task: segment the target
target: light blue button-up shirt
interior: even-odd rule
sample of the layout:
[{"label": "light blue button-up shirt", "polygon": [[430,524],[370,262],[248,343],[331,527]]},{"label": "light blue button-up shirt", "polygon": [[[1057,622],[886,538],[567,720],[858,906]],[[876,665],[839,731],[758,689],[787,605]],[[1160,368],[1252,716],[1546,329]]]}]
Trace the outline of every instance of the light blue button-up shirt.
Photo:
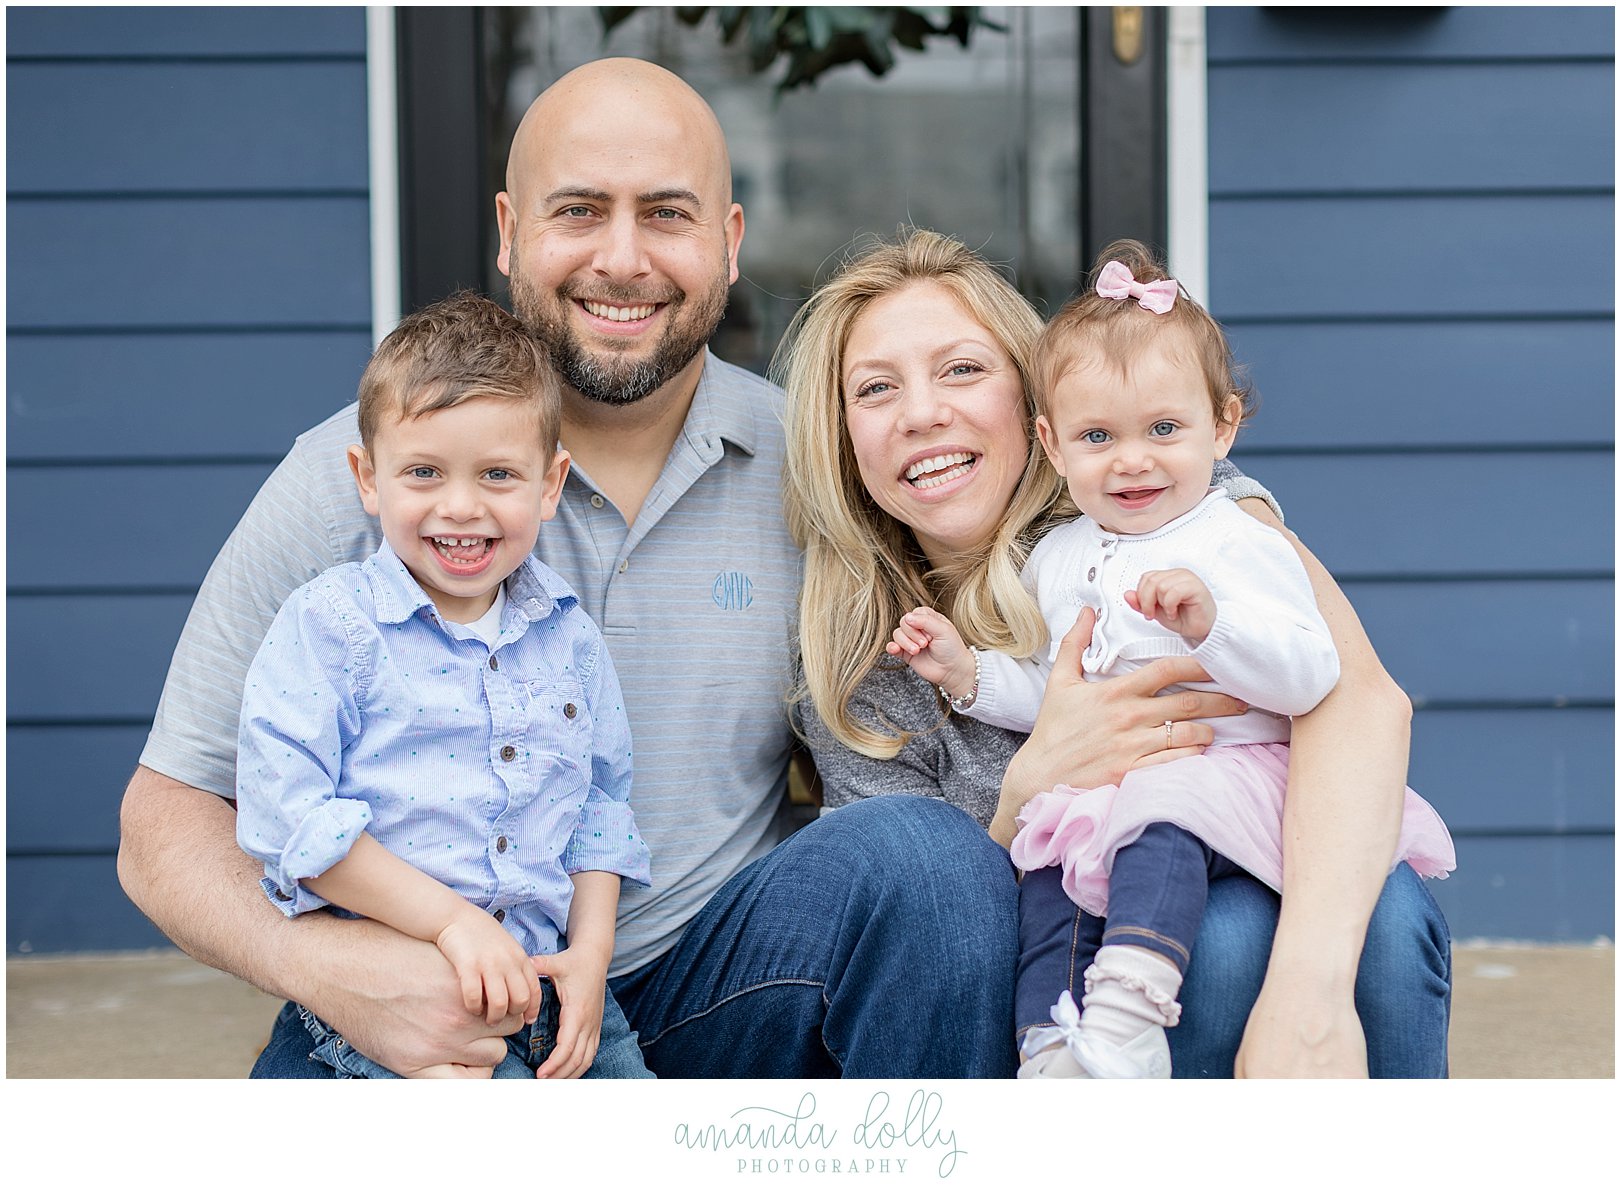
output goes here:
[{"label": "light blue button-up shirt", "polygon": [[446,621],[386,543],[369,560],[334,567],[293,593],[282,607],[248,672],[240,723],[237,772],[238,842],[265,865],[267,894],[289,916],[327,905],[298,881],[320,875],[345,856],[362,830],[480,908],[497,913],[528,954],[554,953],[563,946],[575,871],[609,871],[643,884],[649,883],[649,855],[630,810],[631,740],[620,687],[600,632],[561,577],[532,557],[506,581],[507,601],[493,650],[463,625]]}]

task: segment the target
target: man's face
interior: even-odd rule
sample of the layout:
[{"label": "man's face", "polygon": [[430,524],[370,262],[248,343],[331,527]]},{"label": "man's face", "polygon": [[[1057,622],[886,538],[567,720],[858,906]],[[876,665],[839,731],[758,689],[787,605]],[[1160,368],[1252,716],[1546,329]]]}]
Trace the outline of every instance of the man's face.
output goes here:
[{"label": "man's face", "polygon": [[639,401],[670,382],[701,353],[724,313],[742,234],[742,209],[729,203],[723,153],[717,161],[677,118],[649,110],[625,111],[612,101],[572,110],[534,135],[521,156],[515,144],[513,192],[496,200],[502,227],[501,267],[510,277],[514,312],[545,340],[556,368],[570,387],[592,401],[617,405]]}]

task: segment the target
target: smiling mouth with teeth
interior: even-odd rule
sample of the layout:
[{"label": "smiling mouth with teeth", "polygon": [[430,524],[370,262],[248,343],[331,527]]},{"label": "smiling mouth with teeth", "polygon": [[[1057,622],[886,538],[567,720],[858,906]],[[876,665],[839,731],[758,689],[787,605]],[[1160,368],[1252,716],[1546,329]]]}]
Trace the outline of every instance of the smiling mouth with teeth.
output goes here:
[{"label": "smiling mouth with teeth", "polygon": [[626,306],[617,306],[581,298],[580,304],[588,312],[597,317],[616,322],[627,322],[643,320],[652,316],[659,309],[659,304],[645,304]]},{"label": "smiling mouth with teeth", "polygon": [[453,563],[462,564],[478,561],[493,548],[495,539],[487,537],[450,537],[437,536],[428,538],[436,552],[445,559]]},{"label": "smiling mouth with teeth", "polygon": [[974,466],[977,456],[967,452],[957,452],[920,460],[908,467],[903,476],[906,482],[917,489],[926,489],[939,486],[966,475]]}]

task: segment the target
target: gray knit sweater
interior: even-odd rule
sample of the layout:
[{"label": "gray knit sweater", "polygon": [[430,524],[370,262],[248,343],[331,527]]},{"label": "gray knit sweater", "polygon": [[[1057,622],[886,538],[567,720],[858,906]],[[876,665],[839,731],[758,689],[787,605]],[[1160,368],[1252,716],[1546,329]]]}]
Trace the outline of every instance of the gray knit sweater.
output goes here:
[{"label": "gray knit sweater", "polygon": [[802,725],[822,784],[824,811],[868,797],[907,793],[940,798],[966,811],[982,825],[988,825],[996,809],[1004,770],[1026,736],[955,714],[943,715],[943,706],[934,689],[902,662],[886,656],[858,687],[850,707],[858,720],[873,725],[887,723],[916,733],[893,760],[878,760],[853,752],[838,742],[814,710],[806,706]]}]

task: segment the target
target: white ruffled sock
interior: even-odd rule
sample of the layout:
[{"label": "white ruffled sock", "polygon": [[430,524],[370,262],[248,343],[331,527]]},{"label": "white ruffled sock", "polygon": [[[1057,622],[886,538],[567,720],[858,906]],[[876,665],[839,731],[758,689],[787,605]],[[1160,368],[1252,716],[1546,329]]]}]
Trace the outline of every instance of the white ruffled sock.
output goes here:
[{"label": "white ruffled sock", "polygon": [[1083,977],[1085,992],[1081,1002],[1080,1033],[1122,1047],[1151,1028],[1175,1026],[1180,1017],[1180,1006],[1176,1000],[1183,974],[1169,960],[1141,947],[1117,944],[1101,946]]}]

